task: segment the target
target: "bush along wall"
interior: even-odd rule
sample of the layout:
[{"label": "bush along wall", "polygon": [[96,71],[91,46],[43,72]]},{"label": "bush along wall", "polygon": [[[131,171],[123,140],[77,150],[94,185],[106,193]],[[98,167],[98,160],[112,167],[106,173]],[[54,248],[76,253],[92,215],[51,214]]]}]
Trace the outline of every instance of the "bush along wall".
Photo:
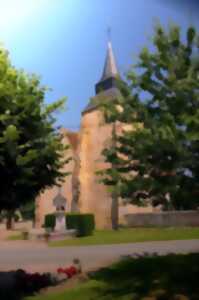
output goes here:
[{"label": "bush along wall", "polygon": [[[86,236],[92,235],[94,230],[95,230],[95,222],[94,215],[92,214],[79,214],[69,213],[71,214],[66,214],[66,228],[69,229],[76,229],[77,233],[77,236],[81,237]],[[53,230],[55,226],[56,220],[55,214],[49,214],[45,216],[45,220],[44,225],[45,228],[49,228]]]},{"label": "bush along wall", "polygon": [[53,230],[55,226],[56,220],[55,214],[48,214],[45,216],[44,227],[47,229],[51,229]]},{"label": "bush along wall", "polygon": [[95,230],[95,224],[94,215],[92,214],[67,214],[66,216],[66,220],[67,228],[70,229],[76,229],[77,231],[77,236],[79,236],[79,237],[92,235],[94,230]]}]

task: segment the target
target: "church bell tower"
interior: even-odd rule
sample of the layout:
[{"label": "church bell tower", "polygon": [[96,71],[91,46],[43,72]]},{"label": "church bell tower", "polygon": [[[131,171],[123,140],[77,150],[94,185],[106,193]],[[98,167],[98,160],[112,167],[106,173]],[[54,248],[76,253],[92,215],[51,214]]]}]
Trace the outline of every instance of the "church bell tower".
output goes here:
[{"label": "church bell tower", "polygon": [[87,106],[82,113],[83,114],[84,114],[91,111],[95,109],[97,109],[98,104],[100,103],[100,99],[107,99],[107,101],[120,95],[120,93],[117,87],[117,80],[120,79],[120,75],[117,66],[111,42],[109,40],[107,48],[107,52],[104,66],[102,75],[100,80],[95,86],[95,97],[93,97]]},{"label": "church bell tower", "polygon": [[95,86],[96,94],[98,94],[102,91],[105,91],[117,87],[116,82],[116,81],[119,77],[119,73],[117,67],[116,62],[113,51],[111,42],[109,40],[108,45],[108,46],[106,58],[103,73],[101,79]]},{"label": "church bell tower", "polygon": [[121,95],[117,85],[117,81],[120,77],[116,63],[111,43],[109,40],[108,44],[106,57],[102,75],[100,81],[95,86],[95,91],[96,95],[92,98],[87,106],[82,113],[81,127],[80,132],[80,160],[81,164],[79,176],[80,186],[80,211],[86,213],[94,213],[97,228],[111,228],[111,206],[112,200],[111,195],[108,191],[106,186],[101,183],[99,176],[95,173],[106,168],[107,164],[104,160],[102,152],[105,147],[107,142],[109,142],[112,136],[112,124],[108,124],[104,122],[104,117],[102,112],[99,108],[101,101],[112,101]]}]

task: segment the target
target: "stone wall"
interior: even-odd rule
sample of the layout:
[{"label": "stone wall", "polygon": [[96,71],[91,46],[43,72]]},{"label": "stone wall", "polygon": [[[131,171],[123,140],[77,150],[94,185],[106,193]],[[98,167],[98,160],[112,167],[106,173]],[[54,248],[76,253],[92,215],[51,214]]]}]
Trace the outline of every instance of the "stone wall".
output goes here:
[{"label": "stone wall", "polygon": [[137,214],[141,214],[150,213],[154,212],[154,208],[151,206],[139,207],[135,205],[129,204],[124,204],[121,202],[120,201],[119,212],[119,220],[120,224],[125,224],[126,222],[126,215]]},{"label": "stone wall", "polygon": [[[68,172],[72,173],[70,175],[65,177],[65,181],[63,182],[61,190],[63,195],[67,200],[66,209],[69,213],[70,212],[73,205],[72,203],[73,201],[73,173],[75,168],[76,160],[76,152],[78,148],[78,134],[69,132],[68,130],[62,129],[62,132],[64,136],[63,143],[67,145],[70,145],[70,147],[66,152],[66,158],[70,157],[72,158],[70,162],[63,167],[64,172]],[[51,188],[47,188],[36,200],[36,227],[40,227],[43,225],[45,216],[47,214],[55,212],[55,208],[53,204],[53,200],[56,195],[57,195],[58,191],[58,188],[59,187],[55,186]]]},{"label": "stone wall", "polygon": [[125,220],[126,224],[130,227],[145,227],[149,226],[160,227],[172,227],[195,226],[199,226],[199,211],[172,211],[168,212],[145,213],[129,214],[125,215]]},{"label": "stone wall", "polygon": [[[105,162],[102,153],[104,147],[111,143],[112,129],[112,125],[104,123],[103,116],[100,110],[91,110],[82,116],[81,128],[79,133],[71,132],[65,129],[61,129],[64,136],[63,144],[70,145],[70,149],[66,151],[66,158],[71,156],[72,160],[64,166],[64,171],[72,173],[68,176],[67,175],[62,185],[62,192],[67,201],[67,212],[78,211],[82,213],[92,213],[95,215],[96,225],[99,229],[111,227],[111,195],[107,189],[107,186],[100,182],[100,178],[96,173],[97,171],[105,169],[108,165]],[[55,208],[52,201],[58,192],[58,188],[54,186],[54,187],[46,189],[36,200],[36,226],[41,227],[44,222],[45,215],[54,212]],[[122,201],[120,201],[119,213],[120,223],[124,223],[124,215],[131,213],[144,212],[151,212],[154,210],[151,207],[141,208],[131,205],[123,205]],[[121,126],[119,123],[116,128],[117,132],[121,132]]]},{"label": "stone wall", "polygon": [[99,110],[95,110],[90,112],[83,115],[82,120],[80,134],[80,150],[79,157],[81,166],[79,175],[80,187],[80,200],[79,198],[80,211],[84,213],[93,213],[95,216],[96,224],[98,228],[109,228],[111,225],[110,213],[111,205],[111,198],[106,186],[99,182],[100,177],[96,175],[96,171],[103,169],[107,166],[101,153],[105,145],[111,137],[111,125],[105,125],[103,121],[102,114]]}]

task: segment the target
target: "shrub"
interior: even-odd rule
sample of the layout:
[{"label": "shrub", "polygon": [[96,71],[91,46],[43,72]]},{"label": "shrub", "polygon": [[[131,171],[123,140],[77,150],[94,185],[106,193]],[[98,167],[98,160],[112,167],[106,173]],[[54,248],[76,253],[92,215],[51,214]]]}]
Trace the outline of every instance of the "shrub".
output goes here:
[{"label": "shrub", "polygon": [[54,229],[56,221],[56,219],[55,214],[49,214],[45,216],[45,220],[44,225],[45,228],[49,228]]},{"label": "shrub", "polygon": [[77,231],[77,236],[79,236],[79,237],[92,235],[93,232],[95,228],[95,224],[94,215],[92,214],[67,214],[66,216],[66,220],[67,228],[70,229],[76,229]]},{"label": "shrub", "polygon": [[[95,224],[94,215],[92,214],[76,214],[72,213],[70,214],[66,214],[66,227],[69,229],[75,229],[77,232],[77,236],[79,236],[79,237],[92,235],[93,232],[95,228]],[[45,218],[44,227],[54,229],[56,221],[56,219],[55,214],[49,214],[45,216]]]},{"label": "shrub", "polygon": [[72,214],[66,214],[66,224],[68,229],[74,229],[78,230],[78,222],[80,214],[70,213]]}]

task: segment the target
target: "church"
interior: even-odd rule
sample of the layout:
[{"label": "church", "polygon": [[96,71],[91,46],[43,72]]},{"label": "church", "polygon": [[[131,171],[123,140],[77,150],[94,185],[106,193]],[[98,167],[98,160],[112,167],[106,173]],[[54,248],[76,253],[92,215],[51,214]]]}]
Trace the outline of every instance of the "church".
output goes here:
[{"label": "church", "polygon": [[[73,132],[64,128],[60,129],[64,137],[63,142],[71,146],[65,155],[72,158],[70,162],[64,166],[64,171],[71,173],[66,177],[60,190],[57,186],[45,190],[36,200],[36,226],[41,227],[44,222],[45,215],[51,213],[55,212],[55,208],[53,204],[53,200],[60,191],[66,199],[66,212],[70,212],[93,213],[95,217],[96,227],[100,229],[111,227],[111,206],[112,200],[111,195],[106,186],[99,181],[99,177],[96,172],[105,168],[106,166],[102,152],[107,143],[111,143],[112,127],[114,125],[105,123],[103,118],[103,114],[99,108],[100,101],[112,101],[121,95],[117,87],[116,81],[120,75],[117,66],[113,51],[111,42],[109,40],[108,45],[104,68],[101,78],[95,86],[95,96],[89,102],[86,108],[82,111],[81,124],[79,132]],[[124,204],[122,199],[119,204],[119,220],[121,224],[124,223],[124,216],[129,213],[135,213],[152,212],[153,207],[139,207],[128,204]]]}]

